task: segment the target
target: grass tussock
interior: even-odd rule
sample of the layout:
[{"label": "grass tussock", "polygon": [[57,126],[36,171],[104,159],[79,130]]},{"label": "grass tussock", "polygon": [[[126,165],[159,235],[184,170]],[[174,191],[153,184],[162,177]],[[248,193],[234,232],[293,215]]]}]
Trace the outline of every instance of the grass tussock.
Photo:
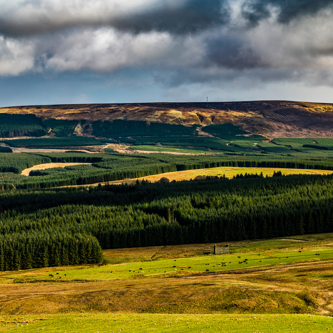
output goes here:
[{"label": "grass tussock", "polygon": [[257,290],[245,290],[242,288],[233,287],[222,291],[217,294],[206,299],[198,300],[191,302],[181,302],[148,308],[145,312],[158,313],[246,313],[267,314],[288,313],[314,313],[315,307],[315,298],[309,293],[303,293],[299,294],[288,292],[269,291]]}]

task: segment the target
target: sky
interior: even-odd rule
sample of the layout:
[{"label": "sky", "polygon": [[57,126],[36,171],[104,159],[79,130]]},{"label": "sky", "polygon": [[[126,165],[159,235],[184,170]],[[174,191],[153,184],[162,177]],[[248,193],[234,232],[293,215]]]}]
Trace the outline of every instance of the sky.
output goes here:
[{"label": "sky", "polygon": [[333,0],[99,0],[0,0],[0,106],[89,103],[175,102],[212,101],[272,100],[291,100],[333,103]]}]

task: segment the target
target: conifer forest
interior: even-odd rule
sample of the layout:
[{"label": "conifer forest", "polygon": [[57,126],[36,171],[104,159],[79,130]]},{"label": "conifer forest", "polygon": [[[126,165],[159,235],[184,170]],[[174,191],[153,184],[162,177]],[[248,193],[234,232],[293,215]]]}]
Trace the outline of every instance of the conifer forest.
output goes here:
[{"label": "conifer forest", "polygon": [[[98,262],[102,261],[102,249],[217,242],[262,239],[311,233],[333,232],[333,175],[308,175],[282,176],[281,172],[276,172],[272,177],[266,178],[261,175],[240,175],[231,179],[222,176],[184,182],[158,183],[153,184],[143,181],[130,185],[86,187],[42,188],[41,183],[31,183],[25,188],[8,189],[0,192],[0,270],[10,270]],[[143,175],[164,170],[161,165],[149,164],[144,168],[138,162],[138,171],[133,166],[127,175],[124,170],[121,177]],[[208,162],[197,163],[189,164],[166,164],[165,170],[177,170],[177,168],[195,168],[204,167]],[[260,164],[282,166],[284,162],[290,166],[296,165],[296,162],[269,161]],[[297,167],[312,167],[312,163],[297,162]],[[243,165],[249,165],[259,162],[244,161],[234,162]],[[222,165],[231,161],[212,162],[208,165]],[[103,162],[105,167],[113,165],[109,161]],[[332,168],[328,162],[321,168]],[[118,170],[110,174],[118,176]],[[34,180],[40,176],[33,176]]]}]

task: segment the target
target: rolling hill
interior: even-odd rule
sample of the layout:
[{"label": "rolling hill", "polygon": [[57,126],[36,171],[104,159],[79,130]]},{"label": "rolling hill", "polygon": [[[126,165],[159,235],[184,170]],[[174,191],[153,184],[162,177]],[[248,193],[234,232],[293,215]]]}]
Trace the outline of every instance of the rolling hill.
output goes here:
[{"label": "rolling hill", "polygon": [[[118,119],[117,128],[120,123],[128,122],[136,130],[138,126],[144,131],[150,128],[151,124],[179,125],[176,128],[172,126],[166,129],[168,133],[170,128],[183,131],[182,135],[188,135],[191,127],[200,135],[203,127],[211,125],[230,123],[241,128],[249,133],[262,135],[268,138],[333,138],[333,104],[327,104],[285,101],[254,101],[252,102],[229,102],[205,103],[153,103],[131,104],[102,104],[68,105],[34,106],[27,106],[0,108],[0,136],[4,137],[23,136],[40,136],[50,134],[54,136],[66,136],[71,135],[104,137],[110,126]],[[131,136],[131,127],[126,134]],[[156,131],[160,132],[162,127],[157,127]],[[10,124],[16,129],[8,129]]]}]

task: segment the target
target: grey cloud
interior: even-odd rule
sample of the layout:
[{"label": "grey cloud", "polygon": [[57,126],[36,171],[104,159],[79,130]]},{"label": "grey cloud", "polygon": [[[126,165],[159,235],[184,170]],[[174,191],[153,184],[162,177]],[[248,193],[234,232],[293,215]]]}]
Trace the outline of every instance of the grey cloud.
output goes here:
[{"label": "grey cloud", "polygon": [[223,35],[210,38],[206,41],[206,57],[205,61],[210,65],[214,64],[220,67],[242,70],[247,69],[259,67],[266,67],[265,61],[255,52],[249,43],[242,39],[234,35]]},{"label": "grey cloud", "polygon": [[115,27],[122,30],[128,30],[137,33],[151,31],[164,31],[179,34],[195,32],[216,26],[226,24],[229,20],[229,9],[226,1],[216,0],[187,0],[182,6],[177,8],[169,7],[164,7],[157,10],[152,9],[152,10],[134,16],[126,20],[118,19],[111,23]]},{"label": "grey cloud", "polygon": [[48,0],[27,0],[22,3],[18,2],[16,7],[11,6],[0,14],[0,34],[7,36],[26,36],[34,34],[41,34],[79,26],[86,27],[94,27],[109,26],[124,31],[135,33],[154,31],[180,34],[193,33],[219,25],[223,25],[230,21],[230,9],[228,5],[228,0],[167,0],[133,1],[126,5],[122,5],[120,0],[106,2],[101,1],[83,0],[54,1]]},{"label": "grey cloud", "polygon": [[0,76],[15,76],[27,71],[34,69],[34,45],[28,41],[8,40],[0,36]]},{"label": "grey cloud", "polygon": [[328,8],[332,8],[333,4],[333,0],[246,0],[243,4],[242,9],[242,13],[244,17],[252,26],[258,24],[262,20],[271,17],[271,9],[274,8],[278,10],[278,21],[283,24],[288,23],[294,19],[304,16],[314,15],[323,10]]},{"label": "grey cloud", "polygon": [[241,71],[223,68],[217,68],[212,71],[202,69],[190,70],[186,68],[172,72],[160,70],[154,73],[155,81],[167,88],[172,89],[179,87],[201,84],[205,86],[218,87],[222,89],[229,89],[233,86],[235,90],[241,90],[252,89],[256,87],[265,89],[266,86],[273,83],[282,84],[287,83],[312,87],[333,87],[333,71],[308,69],[300,70],[277,69],[267,68],[268,69],[256,68]]},{"label": "grey cloud", "polygon": [[[18,0],[31,5],[19,13],[7,8],[9,26],[7,33],[18,33],[18,37],[4,37],[0,35],[0,75],[16,75],[27,72],[59,73],[68,72],[114,73],[122,71],[141,70],[167,86],[178,86],[184,83],[232,82],[236,84],[249,84],[288,81],[297,82],[306,81],[317,85],[322,84],[331,85],[333,77],[333,34],[333,12],[329,10],[323,11],[319,9],[329,8],[323,2],[312,10],[317,10],[317,14],[310,17],[300,16],[311,11],[305,5],[308,1],[299,2],[299,13],[291,15],[292,10],[298,1],[256,0],[228,0],[231,5],[229,9],[227,0],[131,0],[127,6],[123,0],[106,1],[102,0],[66,0],[76,9],[69,12],[64,12],[64,0]],[[241,29],[244,25],[241,7],[244,3],[251,7],[252,12],[264,13],[250,29]],[[58,3],[58,7],[39,7],[35,4]],[[269,8],[271,4],[280,9],[275,13]],[[0,30],[6,26],[1,18]],[[83,8],[77,9],[76,4],[82,4]],[[269,19],[263,19],[270,15],[277,15]],[[112,8],[107,6],[119,3]],[[25,28],[27,36],[23,36]]]}]

